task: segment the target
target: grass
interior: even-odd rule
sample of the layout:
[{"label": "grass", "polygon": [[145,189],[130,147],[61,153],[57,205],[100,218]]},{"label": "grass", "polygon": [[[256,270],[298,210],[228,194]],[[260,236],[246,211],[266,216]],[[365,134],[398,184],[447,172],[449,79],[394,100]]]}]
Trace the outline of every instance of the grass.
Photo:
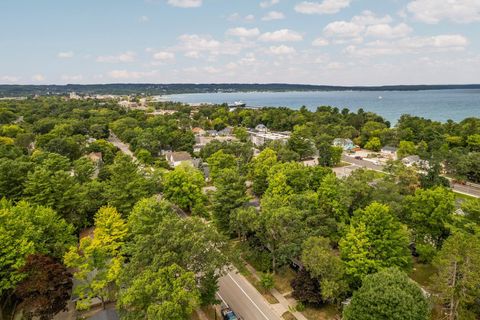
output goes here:
[{"label": "grass", "polygon": [[410,278],[417,282],[419,284],[423,287],[427,289],[429,289],[429,288],[431,284],[430,278],[435,272],[435,268],[430,264],[425,264],[415,263],[413,267],[413,269],[410,275]]},{"label": "grass", "polygon": [[344,167],[352,165],[350,164],[352,163],[344,162],[343,161],[339,163],[334,167]]},{"label": "grass", "polygon": [[340,314],[336,307],[331,305],[325,305],[320,307],[316,307],[306,306],[305,310],[301,312],[307,319],[312,320],[321,320],[340,319]]},{"label": "grass", "polygon": [[282,268],[272,277],[274,277],[275,287],[279,292],[283,294],[292,291],[292,289],[290,285],[291,281],[295,278],[296,274],[295,273],[292,269],[287,266],[286,266]]},{"label": "grass", "polygon": [[[201,309],[205,314],[209,320],[214,320],[219,319],[218,315],[217,318],[215,315],[216,311],[214,306],[204,306],[206,307],[201,307]],[[190,320],[201,320],[196,311],[194,311],[190,318]]]},{"label": "grass", "polygon": [[293,314],[288,311],[286,311],[282,316],[283,319],[288,320],[296,320],[296,318]]},{"label": "grass", "polygon": [[456,199],[465,200],[477,199],[475,197],[454,191]]}]

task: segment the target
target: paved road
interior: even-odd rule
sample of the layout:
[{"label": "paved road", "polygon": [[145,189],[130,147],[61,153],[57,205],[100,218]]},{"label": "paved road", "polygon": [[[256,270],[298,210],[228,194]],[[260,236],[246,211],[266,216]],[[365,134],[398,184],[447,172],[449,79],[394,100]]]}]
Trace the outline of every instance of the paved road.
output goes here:
[{"label": "paved road", "polygon": [[256,289],[240,274],[235,269],[219,279],[219,289],[218,294],[219,298],[229,305],[234,312],[244,320],[281,320],[282,318],[274,312],[270,305]]},{"label": "paved road", "polygon": [[136,159],[136,158],[129,148],[129,146],[121,141],[112,131],[110,131],[110,135],[108,139],[108,141],[114,145],[121,150],[124,154],[128,155],[134,159],[135,161]]},{"label": "paved road", "polygon": [[[463,185],[455,183],[451,183],[452,189],[457,192],[462,193],[474,197],[480,198],[480,187],[473,185]],[[363,160],[359,160],[352,157],[346,155],[342,155],[342,161],[352,163],[361,167],[367,168],[373,170],[379,171],[383,171],[383,166],[376,165],[369,161]]]}]

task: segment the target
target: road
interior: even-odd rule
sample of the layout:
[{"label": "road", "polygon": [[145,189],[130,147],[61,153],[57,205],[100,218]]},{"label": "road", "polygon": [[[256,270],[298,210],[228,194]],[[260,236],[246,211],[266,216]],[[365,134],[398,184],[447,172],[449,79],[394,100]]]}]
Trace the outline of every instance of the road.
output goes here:
[{"label": "road", "polygon": [[282,318],[274,312],[270,305],[256,289],[240,274],[236,270],[232,270],[224,276],[219,279],[219,286],[218,297],[222,300],[243,320],[281,320]]},{"label": "road", "polygon": [[129,146],[123,142],[111,131],[110,130],[110,135],[108,139],[108,141],[121,150],[124,154],[128,155],[134,159],[135,161],[136,159],[136,158],[129,148]]},{"label": "road", "polygon": [[[480,198],[480,186],[470,185],[464,185],[456,183],[451,182],[451,186],[453,190],[459,193],[465,194],[473,197]],[[383,166],[376,165],[369,161],[356,159],[352,157],[346,155],[342,155],[342,161],[354,164],[360,167],[368,168],[369,169],[379,171],[383,171]]]}]

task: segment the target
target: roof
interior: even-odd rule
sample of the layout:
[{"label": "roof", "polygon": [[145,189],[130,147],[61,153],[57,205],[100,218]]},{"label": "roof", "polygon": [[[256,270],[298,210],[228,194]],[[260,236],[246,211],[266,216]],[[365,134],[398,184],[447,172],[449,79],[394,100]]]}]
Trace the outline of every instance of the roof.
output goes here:
[{"label": "roof", "polygon": [[402,162],[416,162],[420,161],[420,157],[417,155],[410,155],[412,156],[408,156],[402,159]]},{"label": "roof", "polygon": [[205,132],[205,130],[199,127],[195,127],[190,130],[194,133],[201,133]]},{"label": "roof", "polygon": [[353,141],[350,139],[339,138],[335,138],[333,141],[334,144],[353,144]]},{"label": "roof", "polygon": [[171,152],[167,153],[167,155],[168,159],[174,162],[185,161],[193,160],[190,154],[187,152],[181,151],[179,152]]},{"label": "roof", "polygon": [[107,310],[102,310],[96,313],[92,316],[86,319],[95,320],[118,320],[120,319],[115,309],[105,309]]},{"label": "roof", "polygon": [[267,128],[266,126],[262,124],[258,124],[255,128],[257,130],[266,130]]},{"label": "roof", "polygon": [[385,146],[380,150],[385,151],[392,152],[396,152],[397,150],[397,148],[392,146]]}]

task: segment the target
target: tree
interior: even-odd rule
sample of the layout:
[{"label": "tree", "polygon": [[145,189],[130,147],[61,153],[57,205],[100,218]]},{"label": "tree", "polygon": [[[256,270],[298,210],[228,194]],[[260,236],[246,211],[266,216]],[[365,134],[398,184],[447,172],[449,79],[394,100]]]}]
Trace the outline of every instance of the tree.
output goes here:
[{"label": "tree", "polygon": [[245,178],[240,175],[236,169],[224,169],[218,173],[214,184],[216,188],[216,190],[213,195],[212,202],[213,215],[218,228],[221,232],[228,233],[230,230],[230,223],[233,210],[234,210],[242,206],[247,200],[246,193]]},{"label": "tree", "polygon": [[75,160],[73,164],[75,176],[77,178],[78,182],[83,183],[90,181],[92,179],[95,172],[95,167],[93,163],[90,159],[86,157],[82,157],[82,158]]},{"label": "tree", "polygon": [[[195,276],[193,272],[188,272],[176,264],[170,266],[161,268],[157,270],[150,268],[141,273],[135,273],[131,279],[128,279],[128,285],[120,291],[118,305],[123,319],[166,319],[179,320],[188,319],[199,304],[199,292],[195,282]],[[129,276],[128,273],[123,276]]]},{"label": "tree", "polygon": [[311,138],[311,134],[307,126],[303,125],[304,126],[295,126],[293,131],[288,141],[288,147],[299,155],[301,160],[313,156],[315,152],[314,144]]},{"label": "tree", "polygon": [[348,287],[344,279],[345,272],[343,263],[339,256],[334,253],[330,246],[328,239],[321,237],[309,237],[303,244],[301,259],[305,267],[313,277],[319,281],[319,287],[321,287],[321,295],[323,301],[338,302],[342,298]]},{"label": "tree", "polygon": [[452,215],[455,207],[454,202],[454,197],[453,193],[443,188],[438,187],[434,189],[418,189],[413,196],[409,196],[405,197],[403,206],[404,208],[405,222],[409,225],[413,232],[413,239],[418,242],[432,243],[436,248],[440,248],[443,240],[447,238],[449,234],[449,228],[448,226],[451,221]]},{"label": "tree", "polygon": [[480,296],[480,242],[479,237],[463,233],[455,233],[446,240],[434,261],[437,272],[432,281],[435,291],[438,292],[438,300],[445,309],[448,320],[465,319],[477,319],[480,314],[480,308],[478,304],[478,300]]},{"label": "tree", "polygon": [[364,146],[364,148],[370,150],[379,152],[382,146],[380,139],[377,137],[373,137],[368,140],[368,141]]},{"label": "tree", "polygon": [[192,213],[202,213],[204,209],[205,197],[202,192],[202,189],[205,183],[202,173],[193,167],[187,164],[181,164],[172,171],[167,173],[164,178],[164,196],[173,203],[177,205],[182,209]]},{"label": "tree", "polygon": [[362,287],[354,293],[350,304],[344,308],[343,315],[343,319],[348,320],[380,320],[384,319],[401,320],[426,320],[430,319],[430,307],[428,302],[418,285],[408,278],[407,275],[395,268],[389,268],[372,275],[365,277]]},{"label": "tree", "polygon": [[277,208],[270,208],[261,212],[261,225],[256,234],[270,253],[272,264],[272,271],[275,273],[278,267],[286,263],[290,259],[297,256],[301,249],[301,244],[304,239],[304,234],[305,226],[303,221],[301,212],[295,208],[289,207],[281,207]]},{"label": "tree", "polygon": [[141,201],[134,207],[128,221],[131,237],[125,251],[130,258],[125,270],[128,277],[133,279],[135,274],[141,274],[147,267],[156,270],[175,264],[193,273],[200,292],[200,298],[202,305],[214,303],[216,299],[217,283],[219,272],[227,262],[224,253],[226,246],[225,239],[217,232],[213,226],[205,224],[197,217],[180,218],[173,209],[171,204],[164,200],[157,202],[153,197]]},{"label": "tree", "polygon": [[236,233],[238,237],[242,240],[246,240],[247,234],[252,233],[259,228],[259,224],[260,212],[255,208],[250,206],[248,207],[241,207],[236,209],[231,213],[230,218],[230,231]]},{"label": "tree", "polygon": [[219,150],[208,158],[207,160],[210,171],[210,175],[214,181],[223,169],[235,169],[237,166],[236,159],[233,155],[229,154],[223,152],[223,150]]},{"label": "tree", "polygon": [[480,224],[480,198],[475,198],[477,199],[469,199],[462,203],[461,208],[462,206],[462,209],[465,213],[467,218],[479,224]]},{"label": "tree", "polygon": [[399,159],[402,159],[410,155],[415,155],[417,151],[416,152],[416,147],[414,143],[412,141],[408,141],[402,140],[401,142],[400,140],[399,146],[397,150],[397,155]]},{"label": "tree", "polygon": [[323,134],[318,136],[316,140],[316,147],[318,151],[318,163],[320,166],[333,167],[340,163],[343,150],[341,147],[332,146],[332,142],[333,138],[328,135]]},{"label": "tree", "polygon": [[480,151],[480,134],[475,134],[467,137],[467,143],[469,147],[472,151]]},{"label": "tree", "polygon": [[21,301],[17,308],[22,309],[26,318],[37,317],[41,320],[45,320],[52,319],[54,315],[66,308],[72,287],[72,283],[71,276],[65,267],[48,256],[39,254],[35,254],[27,257],[25,265],[19,271],[27,276],[15,287],[15,294]]},{"label": "tree", "polygon": [[261,275],[260,282],[260,283],[263,289],[267,291],[268,291],[274,288],[275,284],[274,281],[273,274],[269,273],[264,273]]},{"label": "tree", "polygon": [[297,273],[295,277],[291,282],[291,286],[293,290],[292,295],[295,299],[300,301],[304,303],[315,305],[319,305],[323,303],[322,292],[319,281],[315,278],[304,268],[301,268]]},{"label": "tree", "polygon": [[363,277],[369,274],[374,273],[383,268],[391,267],[395,266],[404,269],[411,267],[411,256],[408,248],[409,242],[408,234],[406,228],[391,214],[388,206],[374,202],[363,210],[357,210],[344,236],[339,243],[342,260],[345,261],[346,269],[346,273],[350,279],[352,286],[358,286],[362,281]]},{"label": "tree", "polygon": [[264,193],[268,186],[267,182],[268,172],[271,167],[277,163],[277,154],[271,149],[267,148],[260,152],[257,157],[253,159],[250,173],[250,177],[253,183],[252,189],[255,194],[260,196]]},{"label": "tree", "polygon": [[246,129],[242,127],[235,127],[233,131],[234,134],[236,138],[242,142],[247,142],[249,137],[249,133],[248,133],[247,129]]},{"label": "tree", "polygon": [[106,195],[108,200],[108,204],[118,209],[122,214],[126,215],[140,199],[152,195],[154,190],[152,182],[141,174],[136,164],[134,164],[129,156],[119,153],[116,157],[114,162],[108,169],[110,173],[110,178],[107,183],[106,190]]},{"label": "tree", "polygon": [[75,289],[75,293],[80,298],[77,302],[77,309],[85,309],[90,307],[91,299],[98,298],[102,303],[102,307],[105,307],[105,303],[115,298],[118,290],[117,285],[120,273],[123,267],[124,260],[120,250],[127,234],[127,225],[115,208],[109,207],[102,207],[97,213],[95,217],[95,228],[93,232],[93,238],[88,236],[81,239],[79,247],[72,246],[69,251],[65,254],[64,261],[67,267],[76,269],[74,276],[79,282]]},{"label": "tree", "polygon": [[0,195],[12,200],[18,200],[22,197],[25,183],[27,179],[28,172],[32,169],[33,165],[29,162],[23,161],[19,159],[14,160],[6,158],[0,158]]}]

